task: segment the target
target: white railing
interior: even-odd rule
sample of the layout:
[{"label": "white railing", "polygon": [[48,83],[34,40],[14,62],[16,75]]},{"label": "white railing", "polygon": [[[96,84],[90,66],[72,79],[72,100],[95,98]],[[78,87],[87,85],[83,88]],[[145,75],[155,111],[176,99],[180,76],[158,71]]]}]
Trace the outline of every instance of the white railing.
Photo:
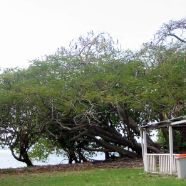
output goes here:
[{"label": "white railing", "polygon": [[146,154],[146,156],[144,158],[144,162],[146,171],[152,173],[170,174],[176,174],[177,172],[176,162],[175,155],[177,154],[173,154],[172,156],[169,154]]}]

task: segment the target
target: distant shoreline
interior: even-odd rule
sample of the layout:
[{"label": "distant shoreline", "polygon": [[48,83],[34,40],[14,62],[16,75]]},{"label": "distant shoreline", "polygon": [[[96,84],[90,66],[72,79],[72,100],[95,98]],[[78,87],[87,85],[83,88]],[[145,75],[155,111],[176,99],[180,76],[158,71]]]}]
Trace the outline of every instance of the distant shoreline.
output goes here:
[{"label": "distant shoreline", "polygon": [[[8,149],[0,149],[0,169],[5,169],[18,168],[22,168],[26,167],[26,164],[18,161],[15,159],[13,157],[10,150]],[[68,162],[67,157],[62,156],[58,156],[55,154],[50,154],[46,162],[40,161],[33,161],[33,164],[36,166],[42,166],[53,165],[64,164],[68,164]],[[93,158],[96,160],[104,160],[104,155],[99,153],[98,154],[98,155]]]}]

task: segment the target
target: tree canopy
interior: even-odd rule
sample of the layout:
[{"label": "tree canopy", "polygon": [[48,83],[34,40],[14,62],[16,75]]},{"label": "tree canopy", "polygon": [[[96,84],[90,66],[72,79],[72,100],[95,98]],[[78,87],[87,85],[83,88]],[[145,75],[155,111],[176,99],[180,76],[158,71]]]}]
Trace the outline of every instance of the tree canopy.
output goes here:
[{"label": "tree canopy", "polygon": [[[8,69],[0,75],[0,145],[9,147],[14,157],[18,160],[24,162],[29,166],[32,166],[31,157],[42,157],[54,150],[62,150],[68,157],[70,163],[74,162],[78,163],[88,161],[92,154],[96,152],[104,152],[106,159],[111,158],[111,152],[117,152],[119,157],[123,157],[132,158],[141,156],[140,135],[139,124],[163,120],[167,117],[173,117],[185,114],[186,110],[186,58],[184,38],[177,38],[171,33],[176,29],[184,29],[185,19],[177,22],[171,22],[163,26],[157,34],[160,39],[164,41],[165,37],[172,36],[179,40],[179,45],[173,46],[169,43],[156,44],[152,42],[144,44],[143,48],[139,52],[122,51],[110,35],[106,33],[95,34],[94,32],[90,32],[85,36],[81,36],[77,40],[73,40],[68,48],[59,48],[55,54],[46,56],[44,58],[33,60],[30,66],[26,69]],[[159,145],[151,140],[149,132],[148,141],[148,150],[152,152],[160,152]]]}]

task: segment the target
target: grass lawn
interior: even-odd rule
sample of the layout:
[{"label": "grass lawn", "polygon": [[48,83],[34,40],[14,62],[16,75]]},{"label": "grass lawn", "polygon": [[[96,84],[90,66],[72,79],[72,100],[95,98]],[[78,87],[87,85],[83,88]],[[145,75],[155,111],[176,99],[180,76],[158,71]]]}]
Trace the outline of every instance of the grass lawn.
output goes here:
[{"label": "grass lawn", "polygon": [[161,176],[155,175],[145,174],[141,168],[119,168],[117,169],[95,169],[83,171],[56,172],[40,173],[36,174],[30,173],[19,175],[21,174],[13,175],[0,175],[0,186],[186,186],[186,180],[180,180],[175,177],[167,176]]}]

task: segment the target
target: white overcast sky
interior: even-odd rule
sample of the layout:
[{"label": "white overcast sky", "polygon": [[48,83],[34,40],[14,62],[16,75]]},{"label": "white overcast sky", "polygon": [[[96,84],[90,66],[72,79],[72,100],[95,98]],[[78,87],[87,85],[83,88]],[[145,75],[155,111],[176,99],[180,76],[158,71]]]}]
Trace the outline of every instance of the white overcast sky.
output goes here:
[{"label": "white overcast sky", "polygon": [[172,19],[177,20],[186,16],[186,0],[0,0],[0,68],[21,67],[27,67],[29,60],[48,54],[54,53],[59,46],[66,46],[73,39],[92,30],[99,32],[108,32],[116,39],[118,39],[124,49],[138,49],[145,42],[151,39],[153,35],[160,27],[164,23]]}]

